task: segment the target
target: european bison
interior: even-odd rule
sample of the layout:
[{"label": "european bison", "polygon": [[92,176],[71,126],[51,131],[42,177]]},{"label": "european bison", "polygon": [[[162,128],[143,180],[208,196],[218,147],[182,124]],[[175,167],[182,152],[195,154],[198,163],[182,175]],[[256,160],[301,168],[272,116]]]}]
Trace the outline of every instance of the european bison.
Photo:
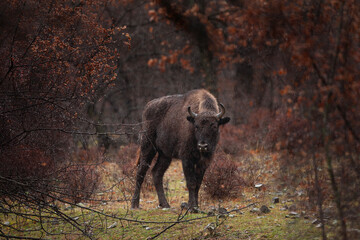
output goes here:
[{"label": "european bison", "polygon": [[171,95],[152,100],[146,106],[143,113],[143,134],[141,138],[140,157],[139,155],[135,191],[132,200],[132,208],[139,208],[140,189],[147,171],[156,153],[158,153],[158,157],[155,165],[152,170],[153,182],[157,192],[160,207],[166,208],[170,207],[165,197],[163,186],[163,175],[168,168],[173,158],[178,158],[182,160],[182,164],[187,186],[189,193],[188,208],[193,209],[198,207],[198,194],[204,174],[211,161],[214,152],[219,138],[219,126],[227,123],[231,119],[228,117],[222,118],[225,113],[225,109],[223,105],[218,103],[215,97],[207,91],[203,89],[194,90],[182,95]]}]

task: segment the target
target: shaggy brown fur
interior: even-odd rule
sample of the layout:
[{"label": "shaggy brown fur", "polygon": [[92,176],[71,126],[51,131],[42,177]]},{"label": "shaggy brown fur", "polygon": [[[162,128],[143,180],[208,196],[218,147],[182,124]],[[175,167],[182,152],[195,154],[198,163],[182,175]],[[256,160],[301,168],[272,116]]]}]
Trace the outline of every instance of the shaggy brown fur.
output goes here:
[{"label": "shaggy brown fur", "polygon": [[[163,176],[171,162],[172,158],[180,158],[182,161],[184,173],[189,191],[189,207],[193,208],[198,206],[198,192],[206,169],[209,165],[216,147],[219,135],[219,126],[228,122],[229,118],[221,118],[222,114],[219,115],[219,105],[215,97],[205,90],[202,89],[198,90],[194,90],[182,95],[175,95],[167,96],[152,100],[146,106],[143,113],[143,134],[141,138],[141,149],[137,174],[135,192],[132,201],[132,208],[139,208],[139,199],[141,186],[147,171],[156,153],[158,153],[158,157],[155,165],[152,170],[153,179],[161,207],[169,207],[163,188]],[[221,111],[226,111],[222,106]]]}]

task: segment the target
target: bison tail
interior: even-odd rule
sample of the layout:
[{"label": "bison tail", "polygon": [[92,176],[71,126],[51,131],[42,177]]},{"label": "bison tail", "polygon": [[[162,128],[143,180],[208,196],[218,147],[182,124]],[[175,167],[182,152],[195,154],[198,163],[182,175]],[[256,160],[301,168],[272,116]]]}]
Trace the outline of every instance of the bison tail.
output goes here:
[{"label": "bison tail", "polygon": [[136,167],[139,166],[140,162],[140,151],[141,153],[140,149],[139,147],[136,153],[136,160],[137,158],[136,163]]}]

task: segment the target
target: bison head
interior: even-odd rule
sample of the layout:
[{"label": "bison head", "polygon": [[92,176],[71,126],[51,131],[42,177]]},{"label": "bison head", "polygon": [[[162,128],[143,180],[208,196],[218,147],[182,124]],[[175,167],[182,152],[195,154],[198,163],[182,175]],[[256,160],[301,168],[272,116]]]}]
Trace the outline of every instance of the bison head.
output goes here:
[{"label": "bison head", "polygon": [[221,118],[225,113],[225,109],[223,105],[219,104],[220,108],[220,112],[215,115],[210,115],[209,112],[205,112],[197,114],[193,112],[189,105],[188,110],[190,116],[187,116],[187,120],[193,124],[194,128],[194,132],[197,143],[197,149],[202,153],[212,153],[215,149],[219,136],[219,126],[228,123],[230,119],[229,117]]}]

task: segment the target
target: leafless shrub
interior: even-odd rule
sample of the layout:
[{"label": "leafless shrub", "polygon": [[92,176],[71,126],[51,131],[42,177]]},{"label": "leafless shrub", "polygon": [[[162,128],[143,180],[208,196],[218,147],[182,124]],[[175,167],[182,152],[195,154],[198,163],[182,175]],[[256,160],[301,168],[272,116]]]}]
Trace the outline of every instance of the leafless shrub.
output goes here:
[{"label": "leafless shrub", "polygon": [[97,170],[97,165],[103,162],[103,156],[101,152],[96,147],[92,147],[94,148],[83,150],[79,150],[73,157],[73,161],[67,164],[58,171],[59,172],[57,178],[60,183],[59,189],[63,189],[59,193],[65,196],[64,197],[75,203],[78,203],[85,200],[89,199],[93,195],[99,184],[99,178],[100,176]]},{"label": "leafless shrub", "polygon": [[49,158],[43,150],[27,145],[18,145],[7,148],[3,148],[0,155],[1,168],[0,169],[0,176],[4,178],[10,179],[14,182],[0,182],[0,195],[5,196],[15,194],[21,194],[29,190],[25,186],[17,183],[24,183],[36,187],[40,190],[46,192],[48,189],[48,185],[46,179],[54,167],[51,158]]},{"label": "leafless shrub", "polygon": [[[120,147],[117,153],[117,159],[116,161],[120,167],[122,171],[122,173],[129,182],[131,183],[130,186],[125,186],[127,192],[131,192],[133,191],[133,187],[135,183],[136,178],[137,166],[137,162],[139,157],[140,151],[139,146],[133,143],[130,143],[130,144],[123,146]],[[153,191],[154,189],[151,176],[148,175],[150,175],[150,171],[148,171],[147,175],[144,180],[144,182],[142,186],[145,191]],[[153,161],[154,162],[155,162],[156,156],[155,157]]]},{"label": "leafless shrub", "polygon": [[233,160],[223,152],[217,152],[211,165],[208,169],[204,177],[203,185],[203,189],[208,196],[213,199],[224,199],[228,198],[237,197],[242,193],[241,189],[244,185],[244,181],[240,174],[237,166]]}]

